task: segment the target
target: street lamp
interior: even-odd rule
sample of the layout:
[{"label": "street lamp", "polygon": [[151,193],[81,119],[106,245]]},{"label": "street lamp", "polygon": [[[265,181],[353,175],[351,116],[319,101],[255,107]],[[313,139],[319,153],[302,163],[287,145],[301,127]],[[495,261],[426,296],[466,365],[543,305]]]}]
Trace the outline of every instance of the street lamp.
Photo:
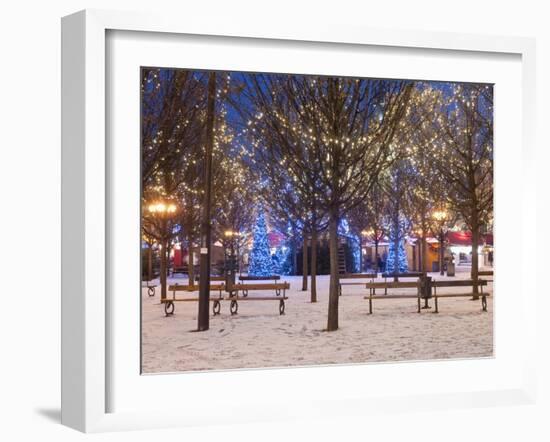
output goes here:
[{"label": "street lamp", "polygon": [[444,246],[445,224],[449,217],[448,213],[443,209],[437,210],[433,212],[432,216],[434,220],[438,223],[439,227],[439,238],[440,248],[439,259],[440,275],[444,275],[443,265],[444,259]]},{"label": "street lamp", "polygon": [[160,202],[149,204],[148,209],[151,214],[161,217],[167,217],[170,215],[175,213],[177,209],[176,205],[172,203]]},{"label": "street lamp", "polygon": [[160,275],[161,299],[166,299],[167,291],[167,264],[168,242],[170,236],[170,232],[168,232],[168,222],[175,214],[177,210],[177,206],[173,203],[164,201],[158,201],[150,204],[147,208],[148,212],[159,221],[158,232],[160,259]]}]

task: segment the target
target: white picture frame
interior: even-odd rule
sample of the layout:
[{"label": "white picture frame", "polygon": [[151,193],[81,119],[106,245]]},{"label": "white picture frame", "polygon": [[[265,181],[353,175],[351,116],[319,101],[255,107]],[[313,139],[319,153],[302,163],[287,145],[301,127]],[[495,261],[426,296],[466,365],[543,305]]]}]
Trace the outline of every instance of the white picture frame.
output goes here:
[{"label": "white picture frame", "polygon": [[[231,21],[223,21],[210,17],[196,17],[184,24],[176,17],[139,13],[87,10],[63,18],[62,25],[62,349],[62,424],[87,432],[207,424],[211,421],[198,406],[195,414],[156,404],[150,411],[108,412],[109,376],[109,349],[107,335],[110,313],[107,300],[108,266],[107,191],[106,108],[106,32],[111,31],[138,31],[171,34],[235,37],[303,42],[316,42],[412,49],[416,48],[483,53],[515,54],[521,58],[522,85],[521,160],[522,235],[534,227],[536,216],[535,174],[528,174],[534,163],[535,41],[527,38],[489,36],[359,28],[336,25],[315,27]],[[533,403],[536,389],[535,368],[535,308],[528,308],[535,304],[536,282],[535,278],[521,278],[520,292],[531,295],[519,297],[518,306],[525,347],[521,362],[525,368],[521,380],[499,388],[479,389],[464,393],[377,397],[375,401],[368,396],[348,397],[335,393],[325,399],[313,398],[311,408],[289,406],[275,417],[270,407],[256,407],[254,412],[242,417],[242,422],[329,415],[333,401],[338,401],[338,415],[363,414],[375,410],[428,409],[496,405],[503,403]],[[520,274],[526,274],[528,257],[534,255],[533,246],[526,241],[520,251]],[[284,370],[285,380],[299,375],[300,369]],[[253,373],[239,372],[239,378],[253,377]],[[355,373],[362,367],[353,367]]]}]

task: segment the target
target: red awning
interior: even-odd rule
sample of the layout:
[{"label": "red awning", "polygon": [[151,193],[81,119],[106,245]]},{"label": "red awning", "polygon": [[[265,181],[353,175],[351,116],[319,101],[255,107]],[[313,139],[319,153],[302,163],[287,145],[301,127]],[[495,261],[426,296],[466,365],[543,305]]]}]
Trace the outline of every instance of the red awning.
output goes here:
[{"label": "red awning", "polygon": [[[451,245],[462,246],[471,246],[472,242],[472,236],[470,231],[448,231],[446,235],[447,242]],[[486,244],[493,246],[493,234],[480,235],[480,245]]]}]

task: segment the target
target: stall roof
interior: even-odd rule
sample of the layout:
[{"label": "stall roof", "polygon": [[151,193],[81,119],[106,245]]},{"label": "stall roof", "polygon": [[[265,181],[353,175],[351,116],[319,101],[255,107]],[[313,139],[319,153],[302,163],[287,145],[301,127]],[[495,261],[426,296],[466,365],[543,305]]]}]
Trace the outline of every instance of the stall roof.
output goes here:
[{"label": "stall roof", "polygon": [[[450,245],[465,246],[470,246],[472,243],[472,236],[471,231],[448,231],[446,235],[447,240]],[[480,235],[480,245],[486,244],[493,246],[493,235],[491,234]]]}]

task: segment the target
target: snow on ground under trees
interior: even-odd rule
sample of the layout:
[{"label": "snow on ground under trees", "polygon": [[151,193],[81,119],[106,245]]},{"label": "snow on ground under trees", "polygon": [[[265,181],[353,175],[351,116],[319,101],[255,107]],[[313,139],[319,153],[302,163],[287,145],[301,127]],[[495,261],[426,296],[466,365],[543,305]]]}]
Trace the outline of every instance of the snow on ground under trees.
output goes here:
[{"label": "snow on ground under trees", "polygon": [[[285,276],[280,279],[290,282],[285,315],[280,316],[277,301],[239,301],[239,313],[232,317],[229,312],[229,302],[222,302],[220,315],[210,317],[210,330],[196,333],[198,302],[176,303],[174,316],[165,317],[164,306],[159,303],[159,287],[154,297],[148,297],[146,289],[142,289],[142,373],[174,372],[178,371],[315,365],[456,358],[487,357],[493,355],[493,297],[488,298],[488,312],[482,312],[480,301],[472,301],[468,298],[446,298],[439,301],[440,314],[433,314],[433,308],[418,315],[416,299],[373,301],[373,315],[368,315],[368,301],[362,298],[367,292],[364,286],[345,286],[339,302],[339,331],[326,332],[329,275],[318,276],[318,303],[309,303],[310,293],[301,291],[301,276]],[[440,289],[439,293],[450,292],[464,292],[464,288]],[[470,273],[459,271],[454,279],[467,279]],[[185,277],[170,278],[169,282],[188,283]],[[390,293],[415,293],[416,289],[400,289]],[[250,292],[251,296],[261,295],[272,296],[273,292]],[[448,278],[435,273],[430,275],[436,280]],[[492,293],[492,282],[485,291]]]}]

